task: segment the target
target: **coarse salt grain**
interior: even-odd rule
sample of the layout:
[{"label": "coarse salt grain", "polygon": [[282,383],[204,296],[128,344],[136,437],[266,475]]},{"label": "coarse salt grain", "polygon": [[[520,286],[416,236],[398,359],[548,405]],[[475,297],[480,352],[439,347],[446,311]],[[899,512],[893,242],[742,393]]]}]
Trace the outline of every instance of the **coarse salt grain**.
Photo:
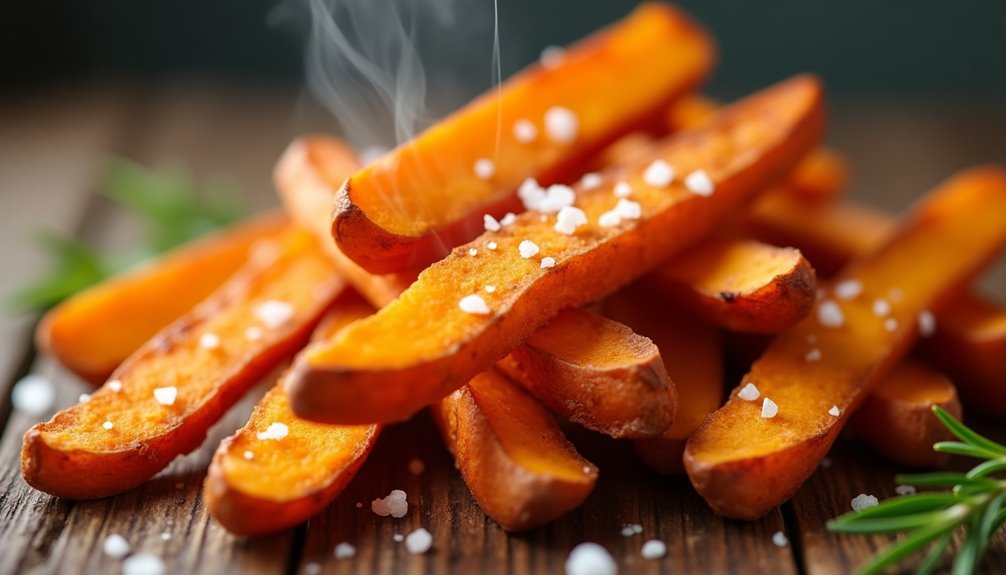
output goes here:
[{"label": "coarse salt grain", "polygon": [[762,400],[763,401],[761,409],[761,417],[767,419],[774,418],[778,413],[778,405],[773,401],[767,397]]},{"label": "coarse salt grain", "polygon": [[493,161],[486,158],[478,158],[473,165],[473,170],[476,177],[482,180],[489,180],[495,173],[496,166]]},{"label": "coarse salt grain", "polygon": [[114,425],[111,421],[105,421],[102,425],[102,426],[105,430],[109,430],[113,429]]},{"label": "coarse salt grain", "polygon": [[420,475],[424,472],[425,468],[424,462],[421,459],[415,458],[409,462],[408,467],[409,471],[414,475]]},{"label": "coarse salt grain", "polygon": [[487,244],[487,249],[492,251],[497,249],[497,243],[494,241],[489,241]]},{"label": "coarse salt grain", "polygon": [[268,300],[255,307],[254,314],[260,321],[268,327],[273,329],[281,327],[291,319],[294,314],[294,309],[292,305],[286,302],[275,300]]},{"label": "coarse salt grain", "polygon": [[165,572],[165,566],[162,560],[158,557],[152,554],[144,553],[139,553],[130,557],[123,562],[122,571],[123,575],[163,575]]},{"label": "coarse salt grain", "polygon": [[512,224],[516,221],[516,216],[513,212],[508,212],[498,221],[502,227],[506,227]]},{"label": "coarse salt grain", "polygon": [[475,248],[469,248],[468,252],[469,256],[473,256],[471,257],[477,256],[478,252],[479,251]]},{"label": "coarse salt grain", "polygon": [[885,317],[890,313],[891,309],[890,305],[885,299],[879,298],[873,302],[872,309],[874,315],[878,317]]},{"label": "coarse salt grain", "polygon": [[115,379],[107,382],[106,387],[112,391],[117,393],[122,390],[122,381]]},{"label": "coarse salt grain", "polygon": [[556,213],[565,207],[572,206],[576,198],[575,191],[571,187],[560,184],[552,184],[545,192],[545,196],[536,208],[537,211],[545,213]]},{"label": "coarse salt grain", "polygon": [[529,240],[522,240],[518,246],[518,250],[521,256],[526,259],[532,258],[534,256],[539,253],[540,249],[538,245],[533,242]]},{"label": "coarse salt grain", "polygon": [[622,198],[626,198],[630,196],[632,192],[632,186],[626,182],[617,182],[613,189],[613,192],[616,197]]},{"label": "coarse salt grain", "polygon": [[839,407],[835,405],[834,405],[828,410],[828,414],[834,417],[839,417],[841,413],[841,411]]},{"label": "coarse salt grain", "polygon": [[915,494],[917,490],[914,486],[908,485],[899,485],[894,488],[895,493],[902,496],[907,495]]},{"label": "coarse salt grain", "polygon": [[695,194],[706,197],[711,196],[715,190],[715,184],[708,174],[703,170],[696,170],[687,175],[684,181],[686,188]]},{"label": "coarse salt grain", "polygon": [[749,382],[743,387],[738,391],[737,396],[742,399],[748,401],[754,401],[760,397],[760,392],[754,384]]},{"label": "coarse salt grain", "polygon": [[819,361],[822,357],[822,351],[818,348],[814,348],[805,353],[804,360],[807,362],[815,362]]},{"label": "coarse salt grain", "polygon": [[514,123],[512,131],[514,139],[520,143],[527,144],[533,142],[537,137],[538,132],[537,128],[530,120],[524,119],[519,119]]},{"label": "coarse salt grain", "polygon": [[615,207],[615,212],[621,219],[637,219],[641,217],[641,207],[639,203],[622,198],[618,202]]},{"label": "coarse salt grain", "polygon": [[864,494],[860,494],[851,500],[851,506],[854,511],[859,511],[877,506],[879,502],[876,496]]},{"label": "coarse salt grain", "polygon": [[772,541],[774,545],[781,548],[785,547],[789,544],[789,540],[783,531],[778,531],[772,535]]},{"label": "coarse salt grain", "polygon": [[603,182],[603,178],[600,174],[591,172],[583,175],[580,181],[580,185],[584,190],[588,190],[596,188]]},{"label": "coarse salt grain", "polygon": [[886,331],[891,332],[896,331],[898,327],[898,323],[896,319],[892,317],[884,319],[884,327]]},{"label": "coarse salt grain", "polygon": [[253,452],[249,450],[245,450],[243,453],[243,457],[245,460],[249,460],[249,461],[254,459],[254,454]]},{"label": "coarse salt grain", "polygon": [[562,47],[554,45],[550,45],[545,48],[542,51],[539,58],[540,64],[547,69],[553,69],[561,65],[565,57],[565,51]]},{"label": "coarse salt grain", "polygon": [[665,188],[671,184],[675,175],[675,168],[663,160],[654,160],[644,171],[643,179],[646,184],[653,187],[661,188]]},{"label": "coarse salt grain", "polygon": [[862,292],[863,286],[861,281],[852,279],[842,281],[835,285],[834,292],[837,298],[844,300],[849,300],[855,298]]},{"label": "coarse salt grain", "polygon": [[154,399],[161,405],[166,406],[173,406],[177,398],[177,388],[173,386],[167,387],[158,387],[153,390]]},{"label": "coarse salt grain", "polygon": [[244,333],[245,339],[252,342],[260,340],[264,334],[263,330],[257,326],[253,326],[247,328]]},{"label": "coarse salt grain", "polygon": [[408,552],[415,555],[426,553],[432,546],[433,538],[429,531],[424,528],[419,528],[408,534],[405,539],[405,546]]},{"label": "coarse salt grain", "polygon": [[614,211],[608,211],[603,213],[599,216],[598,223],[601,227],[613,227],[617,226],[621,223],[621,219],[619,215]]},{"label": "coarse salt grain", "polygon": [[340,542],[334,549],[334,557],[339,560],[348,559],[354,557],[356,553],[356,547],[347,542]]},{"label": "coarse salt grain", "polygon": [[555,258],[551,257],[543,257],[540,263],[540,269],[545,269],[554,268],[556,264]]},{"label": "coarse salt grain", "polygon": [[52,384],[45,378],[36,374],[27,374],[16,383],[11,392],[11,398],[13,407],[16,411],[33,416],[42,416],[51,410],[55,401],[56,393]]},{"label": "coarse salt grain", "polygon": [[322,565],[316,562],[312,562],[304,565],[304,571],[305,575],[319,575],[322,571]]},{"label": "coarse salt grain", "polygon": [[160,536],[161,540],[166,541],[171,540],[173,536],[172,533],[168,532],[162,532]]},{"label": "coarse salt grain", "polygon": [[641,551],[641,556],[645,559],[658,559],[663,557],[666,555],[667,549],[664,542],[656,539],[647,540],[642,546]]},{"label": "coarse salt grain", "polygon": [[406,516],[408,509],[408,504],[406,494],[403,490],[397,489],[384,498],[375,499],[372,501],[371,508],[374,513],[382,517],[391,516],[395,518],[400,518]]},{"label": "coarse salt grain", "polygon": [[86,403],[91,400],[91,395],[87,393],[81,393],[78,398],[78,402],[81,403]]},{"label": "coarse salt grain", "polygon": [[590,474],[592,473],[592,469],[589,465],[585,465],[584,467],[583,465],[583,470],[584,474]]},{"label": "coarse salt grain", "polygon": [[560,144],[570,143],[575,140],[578,132],[578,118],[572,111],[567,108],[556,106],[547,110],[544,116],[545,131],[551,140]]},{"label": "coarse salt grain", "polygon": [[487,315],[491,313],[490,309],[483,298],[480,295],[472,294],[462,298],[459,302],[459,309],[466,313],[476,315]]},{"label": "coarse salt grain", "polygon": [[577,227],[584,225],[588,222],[585,212],[581,209],[573,206],[565,206],[559,210],[554,228],[555,231],[566,235],[570,235],[574,234]]},{"label": "coarse salt grain", "polygon": [[501,227],[500,223],[490,214],[485,214],[483,217],[484,228],[486,231],[493,232],[499,231]]},{"label": "coarse salt grain", "polygon": [[838,303],[832,300],[824,300],[819,305],[817,311],[818,321],[822,326],[835,328],[840,327],[844,324],[844,315]]},{"label": "coarse salt grain", "polygon": [[216,334],[207,332],[202,334],[199,341],[200,346],[205,349],[212,350],[219,348],[221,342],[220,338]]},{"label": "coarse salt grain", "polygon": [[103,541],[103,552],[107,555],[116,559],[120,559],[128,555],[131,549],[130,545],[124,537],[118,534],[111,534]]},{"label": "coarse salt grain", "polygon": [[404,541],[405,537],[403,534],[399,533],[394,533],[392,539],[396,542],[400,542]]},{"label": "coarse salt grain", "polygon": [[564,564],[566,575],[616,575],[618,571],[617,564],[609,552],[602,546],[596,543],[586,542],[578,545],[572,549]]},{"label": "coarse salt grain", "polygon": [[488,285],[484,288],[487,294],[488,293],[493,293],[496,291],[496,287],[493,285]]},{"label": "coarse salt grain", "polygon": [[260,440],[281,440],[287,436],[289,432],[289,428],[286,424],[279,422],[272,422],[264,432],[257,432],[256,437]]},{"label": "coarse salt grain", "polygon": [[936,327],[936,322],[935,317],[929,310],[924,310],[918,314],[917,319],[918,330],[921,337],[929,337],[934,334]]}]

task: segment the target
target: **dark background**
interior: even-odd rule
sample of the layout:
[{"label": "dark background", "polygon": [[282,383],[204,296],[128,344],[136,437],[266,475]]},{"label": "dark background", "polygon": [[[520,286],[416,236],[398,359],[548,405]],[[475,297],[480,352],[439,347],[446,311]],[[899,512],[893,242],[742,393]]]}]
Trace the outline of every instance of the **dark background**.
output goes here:
[{"label": "dark background", "polygon": [[[824,77],[833,96],[883,95],[944,98],[962,97],[988,99],[1006,97],[1006,2],[999,0],[950,1],[946,0],[812,2],[797,0],[728,1],[724,0],[690,0],[677,2],[703,22],[719,41],[721,63],[709,89],[715,96],[730,97],[798,71],[813,71]],[[37,0],[5,3],[0,10],[0,90],[19,91],[85,78],[110,78],[156,82],[207,77],[249,85],[300,85],[304,28],[291,21],[269,22],[278,0],[236,0],[153,2],[130,0],[73,1]],[[625,0],[499,0],[504,76],[536,57],[541,48],[551,43],[567,43],[627,13],[636,2]],[[439,34],[436,42],[422,46],[425,60],[434,57],[450,66],[429,76],[448,74],[465,92],[474,93],[487,88],[490,76],[492,0],[458,0],[454,2],[466,15],[455,26],[455,33]],[[405,0],[427,4],[446,0]]]}]

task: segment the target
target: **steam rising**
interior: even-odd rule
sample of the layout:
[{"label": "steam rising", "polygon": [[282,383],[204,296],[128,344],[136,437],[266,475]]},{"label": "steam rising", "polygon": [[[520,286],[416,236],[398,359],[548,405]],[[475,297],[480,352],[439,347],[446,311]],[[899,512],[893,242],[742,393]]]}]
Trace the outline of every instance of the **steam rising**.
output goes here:
[{"label": "steam rising", "polygon": [[[408,140],[435,120],[427,106],[427,73],[421,54],[444,70],[457,69],[472,52],[489,49],[488,26],[480,26],[492,12],[484,3],[459,0],[288,0],[274,16],[298,16],[306,20],[305,73],[308,87],[315,99],[327,108],[340,124],[343,137],[360,151],[374,146],[389,147]],[[493,29],[493,37],[494,77],[498,77],[498,30]],[[477,34],[485,40],[473,42],[472,34]]]}]

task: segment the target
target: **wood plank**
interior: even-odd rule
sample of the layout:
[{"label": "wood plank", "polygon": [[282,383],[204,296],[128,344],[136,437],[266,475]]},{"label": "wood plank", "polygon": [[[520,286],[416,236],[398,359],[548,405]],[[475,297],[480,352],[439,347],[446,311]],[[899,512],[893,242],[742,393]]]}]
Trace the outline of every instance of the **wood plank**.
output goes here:
[{"label": "wood plank", "polygon": [[[785,529],[780,511],[752,524],[717,519],[683,477],[660,477],[638,462],[630,446],[575,429],[573,436],[582,453],[600,466],[601,476],[596,490],[581,507],[560,520],[534,530],[509,536],[482,513],[466,488],[428,415],[423,414],[410,422],[388,429],[354,482],[329,510],[309,523],[299,573],[315,562],[327,573],[561,573],[569,551],[578,543],[592,541],[602,544],[614,555],[624,573],[797,573],[791,550],[774,546],[771,535]],[[375,516],[370,509],[370,502],[397,488],[407,491],[410,506],[408,516],[399,520]],[[434,536],[434,547],[427,555],[409,556],[403,543],[393,541],[394,533],[406,534],[425,526]],[[662,560],[645,560],[640,555],[641,544],[652,537],[666,542],[669,554]],[[337,561],[332,554],[336,545],[345,541],[358,548],[355,558]],[[426,471],[417,477],[408,471],[408,463],[415,457],[425,462]],[[625,524],[641,524],[644,533],[625,538],[620,531]]]}]

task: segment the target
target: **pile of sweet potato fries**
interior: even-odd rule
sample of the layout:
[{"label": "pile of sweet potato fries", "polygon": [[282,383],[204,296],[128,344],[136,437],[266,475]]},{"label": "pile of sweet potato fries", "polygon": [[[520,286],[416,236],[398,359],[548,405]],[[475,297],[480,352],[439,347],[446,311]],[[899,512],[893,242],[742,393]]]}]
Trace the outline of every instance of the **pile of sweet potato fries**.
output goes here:
[{"label": "pile of sweet potato fries", "polygon": [[[36,489],[67,498],[102,498],[134,488],[204,441],[208,429],[259,380],[292,358],[290,367],[258,404],[248,423],[220,445],[205,480],[205,500],[213,516],[234,534],[257,535],[288,528],[318,514],[343,490],[366,458],[383,427],[429,407],[464,478],[484,512],[509,531],[531,528],[570,512],[590,494],[600,472],[564,437],[556,416],[632,444],[641,458],[660,473],[684,473],[718,514],[754,520],[790,497],[811,474],[847,423],[879,451],[904,464],[934,466],[943,462],[930,446],[946,433],[929,411],[936,404],[959,416],[962,405],[1006,416],[1006,310],[973,294],[969,283],[1006,242],[1006,170],[996,167],[973,168],[948,180],[899,220],[840,199],[847,171],[839,154],[819,147],[825,116],[822,88],[813,77],[797,76],[722,108],[695,92],[715,63],[713,39],[684,14],[664,4],[644,4],[624,20],[566,49],[561,58],[529,68],[367,167],[335,137],[311,136],[294,141],[277,164],[274,179],[286,213],[260,216],[178,250],[151,265],[80,294],[50,312],[38,328],[38,342],[73,371],[100,388],[25,434],[22,475]],[[723,391],[726,356],[751,367],[731,392]]]}]

